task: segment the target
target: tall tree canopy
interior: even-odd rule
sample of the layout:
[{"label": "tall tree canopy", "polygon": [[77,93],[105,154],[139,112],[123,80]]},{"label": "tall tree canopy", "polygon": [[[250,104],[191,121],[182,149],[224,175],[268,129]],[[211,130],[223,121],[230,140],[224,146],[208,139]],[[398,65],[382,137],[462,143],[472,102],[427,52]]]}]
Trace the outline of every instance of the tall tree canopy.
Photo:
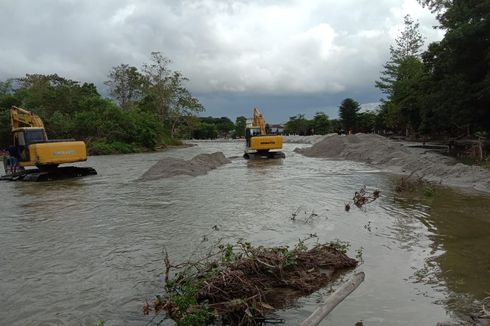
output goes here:
[{"label": "tall tree canopy", "polygon": [[235,133],[236,137],[244,137],[245,135],[246,126],[247,118],[243,116],[240,116],[236,118],[235,127]]},{"label": "tall tree canopy", "polygon": [[351,130],[356,131],[357,121],[358,117],[358,113],[360,109],[360,104],[351,98],[345,98],[342,102],[339,108],[339,115],[342,125],[345,130]]},{"label": "tall tree canopy", "polygon": [[423,38],[419,31],[419,23],[413,21],[408,14],[404,19],[404,29],[395,41],[395,45],[390,46],[390,60],[384,65],[384,69],[381,73],[380,80],[375,82],[375,86],[388,96],[382,100],[381,111],[384,127],[391,129],[406,129],[407,134],[411,131],[419,128],[420,122],[420,108],[419,91],[420,83],[424,75],[424,69],[423,64],[420,58],[421,48],[423,44]]},{"label": "tall tree canopy", "polygon": [[145,78],[143,76],[136,67],[125,64],[121,64],[112,68],[108,76],[109,80],[104,83],[109,87],[110,95],[121,107],[126,109],[134,107],[137,102],[141,100],[144,93]]},{"label": "tall tree canopy", "polygon": [[424,62],[430,74],[430,81],[428,85],[431,91],[427,96],[426,101],[428,102],[426,115],[445,120],[446,124],[453,129],[484,130],[490,133],[490,0],[421,0],[420,2],[428,6],[437,13],[441,28],[446,30],[445,37],[440,42],[432,43],[424,56]]}]

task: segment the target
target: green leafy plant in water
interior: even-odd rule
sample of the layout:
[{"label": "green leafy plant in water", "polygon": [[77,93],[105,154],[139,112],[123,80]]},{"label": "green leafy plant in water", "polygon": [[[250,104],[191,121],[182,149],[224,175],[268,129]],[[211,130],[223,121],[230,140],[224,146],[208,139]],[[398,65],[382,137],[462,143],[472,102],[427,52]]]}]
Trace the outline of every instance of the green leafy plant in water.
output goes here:
[{"label": "green leafy plant in water", "polygon": [[231,244],[227,244],[223,249],[223,253],[222,260],[224,263],[231,263],[235,261],[236,260],[236,256],[233,249],[234,248]]},{"label": "green leafy plant in water", "polygon": [[282,266],[285,267],[294,266],[297,264],[296,257],[296,252],[297,254],[296,248],[292,250],[291,250],[286,246],[287,247],[281,247],[276,249],[281,253],[282,257]]},{"label": "green leafy plant in water", "polygon": [[207,325],[214,319],[214,315],[209,310],[206,305],[199,304],[197,301],[197,295],[204,282],[202,281],[191,281],[184,284],[170,294],[169,299],[170,303],[177,305],[178,309],[182,314],[182,318],[176,322],[178,326]]},{"label": "green leafy plant in water", "polygon": [[102,321],[98,324],[96,325],[98,326],[105,326],[105,322],[103,321]]},{"label": "green leafy plant in water", "polygon": [[424,188],[423,190],[424,196],[429,197],[433,197],[434,195],[434,189],[431,185],[427,184]]},{"label": "green leafy plant in water", "polygon": [[178,326],[201,326],[209,325],[214,318],[214,315],[207,310],[208,309],[196,308],[198,309],[193,309],[191,313],[185,315],[185,317],[177,322]]},{"label": "green leafy plant in water", "polygon": [[346,254],[350,247],[350,243],[346,241],[338,240],[340,239],[335,239],[335,240],[330,242],[330,245],[341,252],[345,254]]},{"label": "green leafy plant in water", "polygon": [[360,261],[360,262],[364,262],[363,257],[364,248],[361,246],[360,248],[356,250],[356,259]]}]

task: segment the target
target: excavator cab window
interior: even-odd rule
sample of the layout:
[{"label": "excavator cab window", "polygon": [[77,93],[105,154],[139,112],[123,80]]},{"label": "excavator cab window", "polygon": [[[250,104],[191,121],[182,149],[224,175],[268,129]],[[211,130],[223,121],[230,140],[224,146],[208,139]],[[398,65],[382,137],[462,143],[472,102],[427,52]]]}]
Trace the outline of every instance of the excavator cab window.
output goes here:
[{"label": "excavator cab window", "polygon": [[26,144],[27,145],[46,142],[44,131],[41,129],[32,129],[28,130],[24,130],[25,145]]}]

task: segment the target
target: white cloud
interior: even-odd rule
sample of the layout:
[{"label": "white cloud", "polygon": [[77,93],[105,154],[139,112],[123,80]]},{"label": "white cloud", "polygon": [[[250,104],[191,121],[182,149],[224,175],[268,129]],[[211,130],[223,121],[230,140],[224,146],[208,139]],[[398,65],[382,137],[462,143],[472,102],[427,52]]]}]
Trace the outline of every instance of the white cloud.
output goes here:
[{"label": "white cloud", "polygon": [[388,55],[388,48],[403,25],[403,18],[407,13],[420,20],[422,32],[428,41],[441,39],[441,31],[431,29],[436,23],[432,15],[414,0],[353,1],[315,0],[266,1],[186,0],[180,1],[136,0],[38,1],[20,0],[2,4],[0,15],[0,79],[21,76],[26,73],[58,73],[69,78],[102,83],[111,67],[123,63],[139,66],[147,60],[151,51],[160,51],[174,61],[173,68],[182,71],[190,80],[190,90],[200,92],[240,92],[268,94],[335,93],[352,89],[371,87]]}]

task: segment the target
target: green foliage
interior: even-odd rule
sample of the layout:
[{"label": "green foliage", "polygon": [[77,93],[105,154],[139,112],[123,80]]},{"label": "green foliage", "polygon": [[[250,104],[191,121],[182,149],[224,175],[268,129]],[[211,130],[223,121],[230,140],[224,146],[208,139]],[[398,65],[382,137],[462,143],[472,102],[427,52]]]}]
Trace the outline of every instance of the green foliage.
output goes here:
[{"label": "green foliage", "polygon": [[204,107],[200,103],[183,85],[188,79],[179,72],[170,70],[170,59],[165,57],[159,52],[152,52],[150,58],[150,62],[143,64],[142,74],[144,82],[143,91],[143,98],[140,104],[140,107],[157,115],[161,123],[169,129],[172,136],[178,131],[178,125],[194,114],[204,111]]},{"label": "green foliage", "polygon": [[369,133],[373,132],[376,128],[376,113],[368,111],[366,112],[362,112],[357,114],[357,127],[356,131],[358,132]]},{"label": "green foliage", "polygon": [[363,258],[364,248],[361,246],[360,248],[356,250],[356,259],[362,262],[364,261]]},{"label": "green foliage", "polygon": [[0,107],[0,149],[2,149],[7,148],[10,143],[10,115],[9,110]]},{"label": "green foliage", "polygon": [[169,297],[170,304],[175,304],[183,315],[181,319],[177,321],[177,325],[182,326],[209,325],[214,318],[214,316],[205,305],[198,304],[197,299],[197,295],[203,284],[203,281],[195,280],[190,280],[179,287],[178,291],[172,292]]},{"label": "green foliage", "polygon": [[429,197],[433,197],[435,191],[433,186],[429,184],[426,184],[424,187],[423,192],[424,196]]},{"label": "green foliage", "polygon": [[341,252],[345,254],[346,254],[350,247],[351,246],[349,242],[340,240],[339,239],[335,239],[335,240],[330,242],[330,245]]},{"label": "green foliage", "polygon": [[312,134],[323,135],[332,132],[332,126],[331,122],[326,114],[322,112],[317,112],[314,117],[310,120],[305,118],[305,114],[299,114],[296,116],[290,117],[288,121],[285,125],[285,133],[289,134],[306,135],[314,135]]},{"label": "green foliage", "polygon": [[142,97],[144,93],[143,90],[145,83],[144,76],[140,73],[136,67],[125,64],[120,64],[119,66],[113,67],[108,76],[109,80],[104,83],[109,87],[111,97],[116,100],[121,107],[127,109],[133,108]]},{"label": "green foliage", "polygon": [[306,119],[304,114],[299,114],[296,116],[290,117],[288,122],[286,123],[285,128],[285,132],[289,134],[305,135],[309,135],[310,133],[310,121]]},{"label": "green foliage", "polygon": [[421,123],[420,113],[421,109],[421,102],[418,94],[424,89],[420,87],[425,74],[423,64],[420,58],[420,50],[423,44],[423,39],[418,29],[420,24],[414,22],[408,14],[405,18],[405,27],[400,36],[395,39],[395,46],[390,47],[391,58],[385,65],[379,81],[376,81],[376,86],[387,95],[387,99],[383,101],[381,109],[383,118],[378,120],[378,127],[385,129],[400,130],[405,129],[414,130],[418,130]]},{"label": "green foliage", "polygon": [[243,137],[245,136],[246,124],[247,119],[244,116],[240,116],[236,118],[235,127],[235,136],[238,137]]},{"label": "green foliage", "polygon": [[360,107],[359,103],[355,101],[351,98],[345,98],[342,102],[339,108],[339,115],[341,123],[343,127],[346,131],[351,130],[356,131],[357,124],[358,114]]},{"label": "green foliage", "polygon": [[329,120],[329,118],[325,113],[321,112],[317,112],[314,117],[312,123],[311,121],[311,125],[313,129],[313,133],[319,135],[324,135],[330,132],[331,132],[331,124]]},{"label": "green foliage", "polygon": [[286,268],[287,267],[293,266],[297,265],[296,254],[295,250],[288,250],[286,247],[286,249],[283,253],[283,255],[282,266]]},{"label": "green foliage", "polygon": [[224,247],[223,252],[222,261],[225,263],[231,263],[235,261],[237,257],[236,256],[234,253],[233,248],[234,247],[230,244],[228,244]]},{"label": "green foliage", "polygon": [[490,13],[490,2],[471,0],[452,1],[438,0],[418,0],[424,5],[429,7],[437,16],[445,35],[441,41],[432,43],[424,53],[420,56],[420,48],[423,39],[418,31],[418,23],[414,23],[408,16],[405,20],[405,29],[397,40],[395,46],[390,47],[391,58],[385,65],[379,81],[375,83],[387,96],[381,108],[376,126],[381,129],[391,129],[400,132],[406,130],[411,133],[420,134],[460,136],[469,132],[490,131],[490,68]]},{"label": "green foliage", "polygon": [[193,131],[192,135],[194,139],[216,139],[218,136],[218,130],[215,124],[203,122],[200,122],[197,128]]},{"label": "green foliage", "polygon": [[91,155],[112,154],[116,154],[120,153],[124,154],[137,152],[137,149],[133,145],[115,141],[113,142],[94,141],[90,143],[89,151]]},{"label": "green foliage", "polygon": [[235,127],[233,123],[229,118],[225,117],[218,118],[210,117],[198,117],[198,122],[194,128],[192,135],[194,139],[214,139],[218,137],[223,137],[225,138],[230,136]]},{"label": "green foliage", "polygon": [[[113,68],[109,75],[110,79],[107,84],[114,99],[119,105],[101,96],[98,92],[94,84],[75,81],[56,75],[29,74],[21,78],[0,82],[0,146],[7,147],[10,141],[10,125],[8,108],[14,105],[30,110],[42,118],[49,138],[73,138],[86,141],[91,154],[101,154],[126,153],[145,150],[153,150],[162,145],[174,145],[179,143],[173,136],[183,129],[187,130],[191,125],[193,114],[205,110],[183,85],[187,79],[177,72],[171,71],[167,65],[171,62],[158,53],[152,53],[151,63],[144,65],[143,73],[133,67],[123,64]],[[219,126],[221,132],[228,132],[234,128],[233,123],[228,118],[221,118]]]}]

